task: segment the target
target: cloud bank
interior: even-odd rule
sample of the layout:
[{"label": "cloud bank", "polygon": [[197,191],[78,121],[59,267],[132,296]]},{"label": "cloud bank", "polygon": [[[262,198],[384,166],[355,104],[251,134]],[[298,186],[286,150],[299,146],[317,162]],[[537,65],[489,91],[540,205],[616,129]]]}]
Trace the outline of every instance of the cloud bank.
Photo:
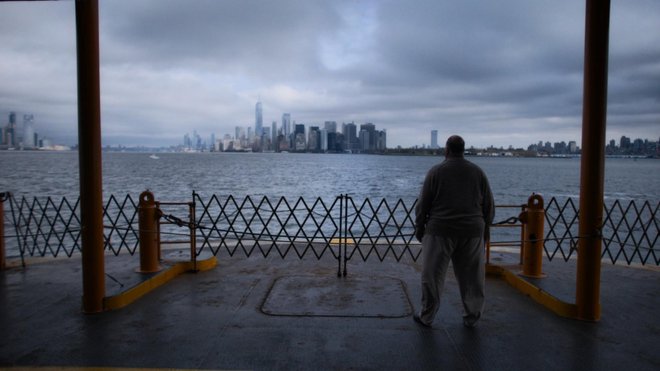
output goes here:
[{"label": "cloud bank", "polygon": [[[388,147],[430,144],[430,130],[438,130],[442,138],[455,133],[465,136],[468,145],[525,147],[532,142],[580,140],[581,126],[585,3],[569,0],[542,2],[511,0],[490,3],[481,1],[308,1],[114,0],[100,2],[102,124],[104,144],[145,145],[178,145],[186,132],[220,136],[233,132],[236,126],[254,126],[254,105],[259,98],[263,104],[265,125],[280,120],[284,112],[291,113],[293,121],[316,126],[326,121],[372,123],[388,132]],[[61,142],[77,142],[75,12],[75,2],[2,3],[0,12],[0,124],[11,111],[34,114],[36,131]],[[612,1],[610,34],[608,139],[618,139],[622,135],[656,140],[660,133],[660,2],[650,0]]]}]

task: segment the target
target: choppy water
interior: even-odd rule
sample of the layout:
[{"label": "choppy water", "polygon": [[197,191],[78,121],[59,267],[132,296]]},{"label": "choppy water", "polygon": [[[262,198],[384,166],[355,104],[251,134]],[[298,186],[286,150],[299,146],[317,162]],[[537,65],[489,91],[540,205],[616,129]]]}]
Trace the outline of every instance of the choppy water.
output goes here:
[{"label": "choppy water", "polygon": [[[313,154],[251,153],[158,153],[158,159],[152,159],[148,153],[103,153],[103,177],[104,197],[129,194],[136,195],[148,188],[162,201],[188,201],[193,190],[203,195],[233,195],[239,197],[256,195],[315,198],[333,198],[340,194],[349,194],[358,198],[415,200],[427,169],[443,159],[439,157]],[[497,204],[521,204],[533,191],[548,197],[579,197],[580,159],[522,158],[489,158],[473,157],[468,158],[482,167],[489,177]],[[26,152],[0,151],[0,192],[10,191],[17,195],[62,197],[74,197],[78,195],[78,152]],[[657,202],[660,198],[660,161],[649,159],[606,159],[605,199],[634,200]]]}]

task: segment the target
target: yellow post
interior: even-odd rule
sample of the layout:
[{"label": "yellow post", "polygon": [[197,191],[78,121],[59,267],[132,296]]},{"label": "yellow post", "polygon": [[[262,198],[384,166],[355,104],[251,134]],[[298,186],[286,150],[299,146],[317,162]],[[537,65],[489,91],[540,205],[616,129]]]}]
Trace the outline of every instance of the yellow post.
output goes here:
[{"label": "yellow post", "polygon": [[610,4],[610,0],[586,0],[584,84],[582,138],[581,173],[579,220],[579,231],[576,294],[577,315],[580,320],[596,321],[600,319],[600,278],[602,243],[601,229],[603,220],[604,172],[604,156],[607,98],[608,55]]},{"label": "yellow post", "polygon": [[153,193],[146,191],[140,194],[139,198],[138,217],[140,245],[140,267],[138,272],[145,273],[159,272],[162,269],[159,264],[159,253],[160,247],[158,243],[158,220],[159,216]]},{"label": "yellow post", "polygon": [[523,212],[519,218],[524,225],[523,256],[523,270],[522,275],[529,277],[536,278],[544,277],[542,270],[543,247],[544,229],[544,202],[542,196],[534,193],[528,200],[526,211]]}]

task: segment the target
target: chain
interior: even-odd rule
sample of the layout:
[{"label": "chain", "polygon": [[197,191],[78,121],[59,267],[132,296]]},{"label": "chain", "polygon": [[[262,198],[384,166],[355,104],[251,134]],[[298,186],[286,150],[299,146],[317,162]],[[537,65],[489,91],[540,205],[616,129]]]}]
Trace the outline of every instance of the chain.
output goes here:
[{"label": "chain", "polygon": [[170,222],[180,227],[190,227],[190,223],[183,220],[171,214],[162,214],[161,217]]}]

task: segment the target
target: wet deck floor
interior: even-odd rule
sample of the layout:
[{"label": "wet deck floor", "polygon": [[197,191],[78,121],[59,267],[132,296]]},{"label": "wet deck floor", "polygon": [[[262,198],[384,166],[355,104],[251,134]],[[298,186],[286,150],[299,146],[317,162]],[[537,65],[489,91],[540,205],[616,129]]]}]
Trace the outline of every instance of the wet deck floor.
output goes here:
[{"label": "wet deck floor", "polygon": [[[560,318],[498,278],[487,278],[487,302],[483,319],[474,330],[462,326],[460,298],[454,278],[449,274],[441,309],[433,329],[423,329],[411,320],[411,312],[420,305],[419,265],[385,261],[349,264],[347,278],[337,278],[336,260],[288,260],[256,257],[248,258],[219,258],[218,266],[209,271],[183,274],[123,309],[92,315],[81,314],[82,273],[78,258],[0,271],[0,366],[32,366],[287,370],[347,369],[398,370],[516,370],[520,369],[551,370],[656,370],[660,369],[660,270],[602,264],[602,318],[598,324]],[[555,260],[544,265],[543,288],[564,300],[574,301],[575,263]],[[139,263],[139,257],[106,257],[106,272],[127,287],[137,278],[132,271]],[[106,279],[108,296],[122,288],[113,279]],[[513,258],[501,253],[492,256],[495,263]]]}]

